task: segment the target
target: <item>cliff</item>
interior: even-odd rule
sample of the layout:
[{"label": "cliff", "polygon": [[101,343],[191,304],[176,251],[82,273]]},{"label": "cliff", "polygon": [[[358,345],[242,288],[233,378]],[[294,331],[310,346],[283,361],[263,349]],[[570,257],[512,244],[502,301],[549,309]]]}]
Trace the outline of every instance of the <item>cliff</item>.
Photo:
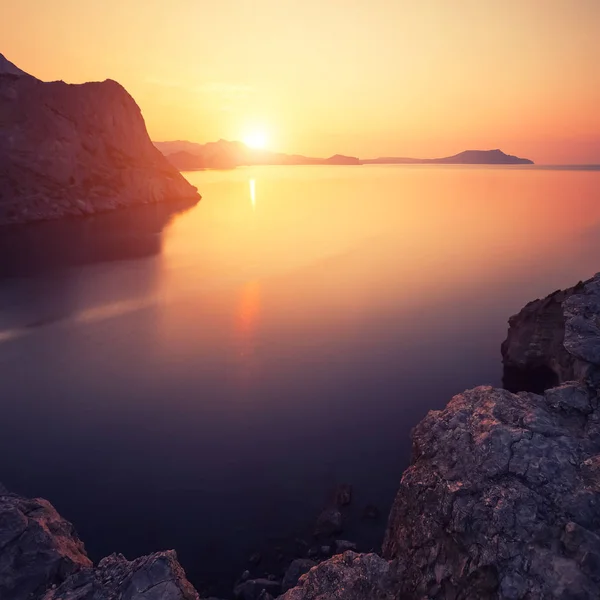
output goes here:
[{"label": "cliff", "polygon": [[[456,395],[442,411],[432,411],[414,428],[412,465],[404,472],[389,518],[381,556],[347,551],[316,564],[305,560],[291,568],[282,600],[413,600],[489,600],[596,599],[600,597],[600,406],[598,401],[600,357],[600,273],[590,280],[527,305],[518,315],[511,317],[508,337],[501,347],[506,369],[519,368],[520,378],[513,391],[482,386]],[[92,567],[73,528],[44,500],[27,500],[3,491],[0,486],[0,598],[11,600],[198,600],[172,550],[129,561],[115,554]],[[270,580],[249,580],[237,587],[235,594],[244,600],[269,600],[281,584]],[[544,379],[541,393],[522,390],[539,385],[539,368],[552,377]]]},{"label": "cliff", "polygon": [[70,86],[63,82],[43,82],[23,72],[0,55],[0,224],[19,223],[91,214],[133,205],[176,200],[198,201],[200,197],[196,191],[151,143],[140,109],[123,87],[111,80]]}]

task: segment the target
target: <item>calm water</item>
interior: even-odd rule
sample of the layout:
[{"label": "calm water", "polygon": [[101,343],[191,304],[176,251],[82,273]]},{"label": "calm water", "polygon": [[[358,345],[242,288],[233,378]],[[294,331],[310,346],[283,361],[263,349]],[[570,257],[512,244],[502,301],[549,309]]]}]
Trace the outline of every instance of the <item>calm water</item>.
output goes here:
[{"label": "calm water", "polygon": [[[241,573],[249,554],[278,538],[298,535],[311,525],[332,483],[346,481],[356,486],[356,511],[373,502],[386,512],[410,452],[409,430],[429,409],[442,407],[454,393],[478,384],[501,384],[500,346],[508,317],[528,301],[600,271],[600,172],[527,168],[411,167],[273,167],[187,174],[205,197],[197,207],[171,215],[169,207],[153,207],[81,221],[30,227],[23,231],[0,234],[0,480],[19,493],[48,497],[74,523],[94,558],[119,550],[129,556],[175,546],[190,576],[200,585]],[[353,525],[345,537],[360,539],[363,547],[380,543],[384,520],[377,524]]]}]

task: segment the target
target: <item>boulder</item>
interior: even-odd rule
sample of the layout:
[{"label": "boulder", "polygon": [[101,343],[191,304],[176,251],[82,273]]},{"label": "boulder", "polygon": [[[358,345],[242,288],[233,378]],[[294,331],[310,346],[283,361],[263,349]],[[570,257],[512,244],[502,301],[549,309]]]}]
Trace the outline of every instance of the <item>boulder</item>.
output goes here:
[{"label": "boulder", "polygon": [[393,560],[402,595],[435,599],[460,598],[464,600],[577,598],[584,599],[600,598],[600,413],[595,393],[576,381],[550,390],[543,395],[481,387],[456,395],[443,411],[431,411],[413,431],[413,461],[405,472],[391,512],[383,547],[384,557]]},{"label": "boulder", "polygon": [[114,554],[101,560],[97,567],[84,569],[73,575],[57,588],[49,591],[42,600],[199,600],[198,595],[186,578],[174,551],[167,551],[153,554],[129,561],[119,554]]},{"label": "boulder", "polygon": [[195,204],[200,198],[199,194],[151,143],[139,106],[122,86],[111,80],[73,85],[61,81],[43,82],[23,72],[0,55],[0,224],[29,222],[69,216],[83,216],[132,205],[184,200]]},{"label": "boulder", "polygon": [[256,600],[263,599],[266,593],[276,596],[280,594],[282,585],[280,581],[275,581],[263,578],[249,580],[236,586],[234,590],[234,597],[239,600]]},{"label": "boulder", "polygon": [[352,500],[353,487],[349,484],[339,484],[335,489],[333,493],[333,505],[340,507],[344,507],[350,505]]},{"label": "boulder", "polygon": [[393,577],[393,572],[388,562],[375,554],[359,554],[349,551],[321,563],[313,568],[300,578],[297,586],[284,593],[279,600],[393,600],[395,596],[396,585]]},{"label": "boulder", "polygon": [[335,548],[336,554],[344,553],[349,550],[356,551],[357,545],[353,542],[345,540],[335,540]]},{"label": "boulder", "polygon": [[300,577],[306,573],[317,564],[317,563],[309,559],[295,559],[288,568],[283,578],[282,585],[283,591],[286,591],[296,585]]},{"label": "boulder", "polygon": [[90,567],[92,563],[86,555],[83,543],[79,539],[72,524],[61,517],[50,503],[43,499],[27,499],[7,492],[4,487],[0,485],[0,599],[5,600],[20,600],[39,599],[49,587],[60,584],[73,573],[81,569]]},{"label": "boulder", "polygon": [[341,532],[343,528],[343,521],[341,512],[336,508],[327,508],[321,512],[317,519],[314,532],[314,536],[331,536]]}]

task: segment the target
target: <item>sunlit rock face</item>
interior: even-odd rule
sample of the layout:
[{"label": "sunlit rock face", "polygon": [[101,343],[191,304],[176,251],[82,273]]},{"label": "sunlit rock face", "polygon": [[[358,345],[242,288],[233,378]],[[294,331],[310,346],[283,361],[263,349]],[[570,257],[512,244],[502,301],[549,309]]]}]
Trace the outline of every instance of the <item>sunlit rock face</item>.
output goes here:
[{"label": "sunlit rock face", "polygon": [[62,217],[87,215],[132,205],[188,199],[192,202],[200,199],[197,192],[151,143],[139,107],[122,86],[112,80],[71,86],[63,82],[43,82],[24,73],[0,55],[0,223],[21,223]]},{"label": "sunlit rock face", "polygon": [[600,598],[600,413],[595,393],[575,382],[547,391],[543,396],[530,393],[513,394],[505,390],[481,387],[459,394],[441,411],[430,412],[413,432],[413,463],[405,472],[391,512],[383,549],[385,558],[394,560],[403,593],[410,597],[481,599],[491,598]]}]

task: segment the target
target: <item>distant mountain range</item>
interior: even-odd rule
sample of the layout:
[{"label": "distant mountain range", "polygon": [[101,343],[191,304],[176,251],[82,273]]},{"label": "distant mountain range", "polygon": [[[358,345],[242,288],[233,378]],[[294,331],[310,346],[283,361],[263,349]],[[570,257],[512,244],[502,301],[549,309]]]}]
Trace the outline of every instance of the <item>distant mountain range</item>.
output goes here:
[{"label": "distant mountain range", "polygon": [[492,164],[505,165],[534,164],[531,160],[506,154],[500,150],[469,150],[449,157],[430,159],[424,159],[401,157],[382,157],[371,159],[365,159],[337,154],[327,158],[317,158],[300,155],[279,153],[252,148],[239,141],[218,140],[220,141],[202,144],[186,141],[155,142],[155,146],[162,152],[175,167],[182,171],[208,168],[223,169],[234,168],[238,166],[271,165],[351,165],[374,164]]}]

